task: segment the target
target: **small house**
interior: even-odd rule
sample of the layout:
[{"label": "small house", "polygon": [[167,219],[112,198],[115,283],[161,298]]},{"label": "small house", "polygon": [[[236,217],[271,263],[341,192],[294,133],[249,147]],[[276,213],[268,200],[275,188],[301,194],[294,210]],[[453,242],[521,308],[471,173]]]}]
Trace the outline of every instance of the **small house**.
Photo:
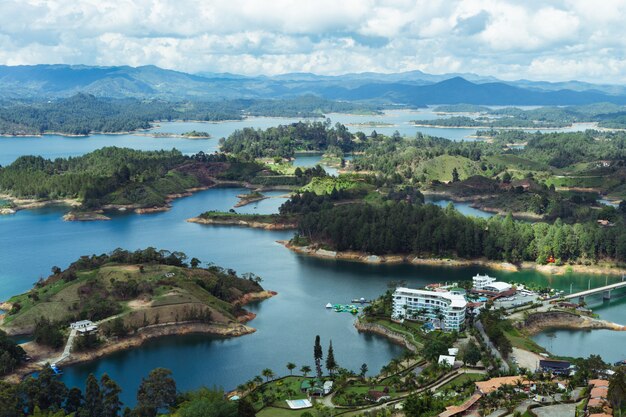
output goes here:
[{"label": "small house", "polygon": [[367,397],[368,397],[370,401],[378,403],[381,402],[388,401],[392,398],[391,397],[388,392],[373,390],[369,390],[368,393]]},{"label": "small house", "polygon": [[548,372],[559,375],[563,375],[568,376],[570,373],[571,363],[567,361],[556,360],[548,359],[543,359],[545,360],[540,360],[539,364],[539,368],[543,371]]}]

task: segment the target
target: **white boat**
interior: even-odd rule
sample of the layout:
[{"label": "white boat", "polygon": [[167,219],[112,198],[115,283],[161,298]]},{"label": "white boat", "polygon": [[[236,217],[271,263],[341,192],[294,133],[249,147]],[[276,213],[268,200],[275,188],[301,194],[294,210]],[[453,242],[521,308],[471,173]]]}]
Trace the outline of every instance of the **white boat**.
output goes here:
[{"label": "white boat", "polygon": [[327,303],[325,307],[328,309],[332,308],[333,307],[331,303]]}]

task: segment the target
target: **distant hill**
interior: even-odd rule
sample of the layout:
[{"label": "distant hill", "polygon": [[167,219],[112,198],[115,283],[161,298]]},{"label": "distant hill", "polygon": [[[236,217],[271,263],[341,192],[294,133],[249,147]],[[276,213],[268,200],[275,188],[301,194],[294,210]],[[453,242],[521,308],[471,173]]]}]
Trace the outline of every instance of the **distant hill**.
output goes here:
[{"label": "distant hill", "polygon": [[307,73],[293,73],[270,77],[266,76],[250,77],[226,73],[206,73],[194,75],[153,66],[131,67],[127,66],[99,67],[76,65],[37,65],[33,66],[0,66],[0,95],[3,99],[48,98],[68,97],[81,92],[101,97],[124,98],[158,98],[168,100],[196,100],[211,101],[225,99],[291,98],[311,94],[328,99],[418,106],[428,104],[452,104],[461,103],[481,105],[572,105],[605,102],[617,104],[626,104],[626,89],[622,86],[596,85],[574,81],[555,83],[527,81],[502,82],[492,77],[485,77],[474,74],[451,74],[433,75],[415,71],[393,74],[365,73],[334,76],[323,76]]},{"label": "distant hill", "polygon": [[418,86],[402,83],[380,83],[364,85],[353,89],[341,88],[326,91],[326,98],[348,100],[369,100],[377,98],[382,98],[401,103],[412,104],[426,103],[431,104],[451,104],[460,103],[482,105],[577,105],[601,102],[608,102],[618,104],[626,104],[626,95],[610,95],[602,92],[565,90],[547,91],[531,90],[513,86],[500,82],[478,84],[470,82],[460,77],[456,77],[433,84]]}]

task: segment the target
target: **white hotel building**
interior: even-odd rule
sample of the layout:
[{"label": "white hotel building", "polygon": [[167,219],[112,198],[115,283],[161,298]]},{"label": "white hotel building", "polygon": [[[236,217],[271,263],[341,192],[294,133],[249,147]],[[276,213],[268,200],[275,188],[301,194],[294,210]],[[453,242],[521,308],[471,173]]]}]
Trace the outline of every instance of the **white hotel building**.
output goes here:
[{"label": "white hotel building", "polygon": [[443,330],[460,330],[464,327],[467,302],[464,295],[452,292],[440,292],[400,287],[393,292],[393,304],[392,319],[397,320],[406,319],[433,320],[437,320],[439,315],[443,315]]}]

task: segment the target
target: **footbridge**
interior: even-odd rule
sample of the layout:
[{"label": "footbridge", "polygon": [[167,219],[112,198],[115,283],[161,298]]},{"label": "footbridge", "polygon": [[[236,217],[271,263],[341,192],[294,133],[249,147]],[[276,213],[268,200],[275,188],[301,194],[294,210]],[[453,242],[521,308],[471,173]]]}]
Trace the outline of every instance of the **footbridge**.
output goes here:
[{"label": "footbridge", "polygon": [[585,301],[585,297],[597,294],[603,294],[603,299],[607,300],[611,298],[611,292],[618,289],[626,288],[626,277],[622,276],[622,281],[615,283],[596,288],[594,288],[579,292],[566,295],[562,298],[569,299],[577,299],[581,302]]}]

